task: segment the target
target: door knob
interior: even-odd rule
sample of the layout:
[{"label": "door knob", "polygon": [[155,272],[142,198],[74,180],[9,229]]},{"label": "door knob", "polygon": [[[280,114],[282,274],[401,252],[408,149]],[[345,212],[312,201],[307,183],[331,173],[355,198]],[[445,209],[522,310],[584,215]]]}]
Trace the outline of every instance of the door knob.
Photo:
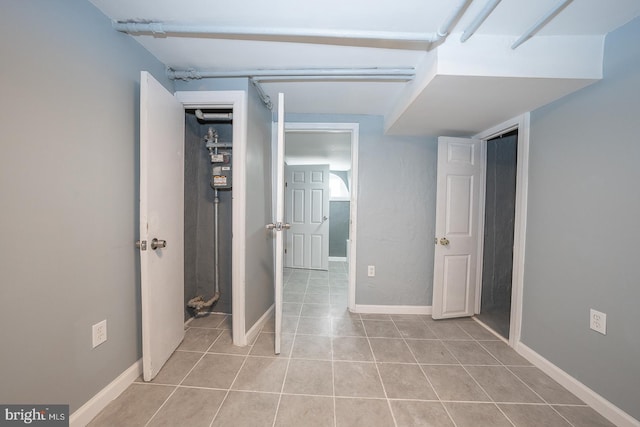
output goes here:
[{"label": "door knob", "polygon": [[445,246],[449,245],[450,241],[445,237],[439,239],[441,240],[439,241],[441,245]]},{"label": "door knob", "polygon": [[154,238],[151,243],[151,247],[154,251],[155,250],[159,248],[166,248],[167,245],[166,240],[160,240],[156,238]]},{"label": "door knob", "polygon": [[328,220],[328,217],[327,216],[323,216],[322,221],[324,222]]}]

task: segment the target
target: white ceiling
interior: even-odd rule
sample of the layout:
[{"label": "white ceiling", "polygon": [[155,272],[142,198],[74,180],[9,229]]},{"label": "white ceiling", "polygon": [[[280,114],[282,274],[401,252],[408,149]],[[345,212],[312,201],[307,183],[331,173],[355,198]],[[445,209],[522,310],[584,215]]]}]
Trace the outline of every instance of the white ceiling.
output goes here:
[{"label": "white ceiling", "polygon": [[[473,0],[453,29],[451,35],[439,46],[428,51],[426,46],[368,41],[353,44],[353,40],[303,40],[294,37],[238,36],[213,37],[135,36],[137,40],[164,64],[175,69],[217,70],[399,67],[416,69],[417,75],[413,82],[296,81],[262,82],[262,87],[273,100],[280,91],[285,92],[287,113],[368,114],[385,116],[385,129],[390,133],[413,135],[472,134],[551,101],[601,78],[602,37],[640,14],[640,0],[574,0],[531,39],[515,50],[510,49],[510,44],[556,4],[558,0],[503,0],[466,43],[460,43],[460,35],[489,0]],[[452,11],[455,2],[448,0],[329,0],[301,3],[293,0],[238,0],[223,2],[204,0],[89,0],[112,20],[149,20],[167,23],[232,27],[321,30],[346,30],[435,33]]]}]

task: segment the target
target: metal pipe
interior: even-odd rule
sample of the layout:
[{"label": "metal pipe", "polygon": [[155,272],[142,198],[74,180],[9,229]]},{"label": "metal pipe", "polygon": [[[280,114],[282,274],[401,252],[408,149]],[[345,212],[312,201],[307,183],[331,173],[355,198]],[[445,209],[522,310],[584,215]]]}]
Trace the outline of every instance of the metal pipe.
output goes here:
[{"label": "metal pipe", "polygon": [[470,23],[464,31],[460,39],[461,43],[467,41],[475,32],[485,20],[493,11],[497,5],[502,1],[500,0],[490,0],[478,14],[474,20]]},{"label": "metal pipe", "polygon": [[219,71],[174,70],[170,68],[166,70],[167,76],[171,79],[177,79],[186,80],[208,78],[232,78],[239,77],[260,78],[265,81],[267,77],[272,78],[282,78],[289,77],[302,78],[355,77],[364,79],[369,78],[391,77],[406,78],[413,78],[415,75],[415,70],[412,66],[407,68],[323,68],[285,69],[252,69]]},{"label": "metal pipe", "polygon": [[435,43],[446,38],[456,23],[464,13],[464,12],[468,6],[473,0],[462,0],[458,5],[451,13],[438,29],[436,34],[438,39],[433,42]]},{"label": "metal pipe", "polygon": [[[219,209],[218,207],[220,202],[218,195],[218,190],[214,188],[214,230],[215,234],[214,247],[214,259],[215,269],[214,284],[215,294],[220,294],[219,287]],[[216,149],[217,152],[217,146]]]},{"label": "metal pipe", "polygon": [[201,120],[222,121],[231,121],[233,117],[233,113],[204,113],[198,108],[195,112],[196,117]]},{"label": "metal pipe", "polygon": [[276,37],[295,37],[310,38],[339,39],[342,43],[345,39],[360,40],[382,40],[408,42],[417,42],[430,43],[437,38],[437,34],[433,33],[348,30],[301,28],[246,27],[218,26],[185,24],[170,24],[159,22],[137,21],[113,21],[111,26],[118,31],[133,35],[150,34],[156,37],[164,37],[174,35],[206,35],[212,37],[233,35],[237,36]]},{"label": "metal pipe", "polygon": [[256,89],[258,93],[258,94],[265,105],[269,110],[272,110],[273,106],[271,99],[266,93],[260,84],[256,79],[252,78],[250,80],[252,84]]},{"label": "metal pipe", "polygon": [[511,45],[511,49],[515,49],[535,35],[536,33],[556,16],[574,0],[561,0],[560,2],[545,14],[531,27],[523,34]]}]

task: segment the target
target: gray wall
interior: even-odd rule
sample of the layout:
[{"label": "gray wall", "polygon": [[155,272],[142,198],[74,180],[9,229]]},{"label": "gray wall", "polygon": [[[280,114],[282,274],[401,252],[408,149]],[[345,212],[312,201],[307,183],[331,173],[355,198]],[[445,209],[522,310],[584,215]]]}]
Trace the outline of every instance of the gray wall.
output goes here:
[{"label": "gray wall", "polygon": [[349,237],[350,201],[342,201],[330,200],[329,205],[329,257],[347,257],[347,245],[346,241]]},{"label": "gray wall", "polygon": [[[198,295],[203,295],[207,299],[213,295],[215,287],[214,246],[214,192],[210,185],[212,166],[203,138],[210,126],[217,130],[220,142],[232,142],[232,123],[200,123],[192,112],[186,114],[185,139],[185,291],[185,315],[190,318],[194,313],[186,308],[187,301]],[[213,312],[232,313],[232,190],[219,190],[219,218],[219,287],[221,294],[219,301],[211,308]]]},{"label": "gray wall", "polygon": [[[435,219],[435,207],[437,142],[435,138],[403,137],[383,135],[383,118],[379,116],[347,115],[313,115],[287,114],[287,122],[355,122],[360,124],[359,155],[356,281],[356,303],[371,305],[431,305],[432,295]],[[376,277],[367,277],[367,265],[376,265]]]},{"label": "gray wall", "polygon": [[[164,76],[164,67],[134,40],[113,30],[109,20],[87,1],[4,0],[0,17],[0,82],[2,95],[0,99],[0,193],[2,197],[0,264],[0,379],[0,403],[70,403],[72,413],[141,357],[139,277],[139,256],[133,244],[138,236],[139,72],[147,69],[169,89],[172,85]],[[105,318],[108,322],[108,341],[95,349],[91,349],[91,325]]]},{"label": "gray wall", "polygon": [[[638,253],[640,207],[639,178],[640,140],[640,17],[607,36],[605,44],[604,80],[532,113],[531,126],[530,165],[522,339],[525,344],[634,417],[640,419],[639,389],[640,381],[640,332]],[[589,308],[594,308],[607,314],[607,336],[589,330]]]}]

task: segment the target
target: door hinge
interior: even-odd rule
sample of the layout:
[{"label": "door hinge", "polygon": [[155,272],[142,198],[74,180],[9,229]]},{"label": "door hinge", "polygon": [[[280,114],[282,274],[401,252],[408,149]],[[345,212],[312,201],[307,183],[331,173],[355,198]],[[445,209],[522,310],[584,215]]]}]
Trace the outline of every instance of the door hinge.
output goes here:
[{"label": "door hinge", "polygon": [[285,188],[289,187],[288,186],[288,182],[285,182]]},{"label": "door hinge", "polygon": [[287,253],[287,249],[285,247],[284,251],[285,255]]}]

